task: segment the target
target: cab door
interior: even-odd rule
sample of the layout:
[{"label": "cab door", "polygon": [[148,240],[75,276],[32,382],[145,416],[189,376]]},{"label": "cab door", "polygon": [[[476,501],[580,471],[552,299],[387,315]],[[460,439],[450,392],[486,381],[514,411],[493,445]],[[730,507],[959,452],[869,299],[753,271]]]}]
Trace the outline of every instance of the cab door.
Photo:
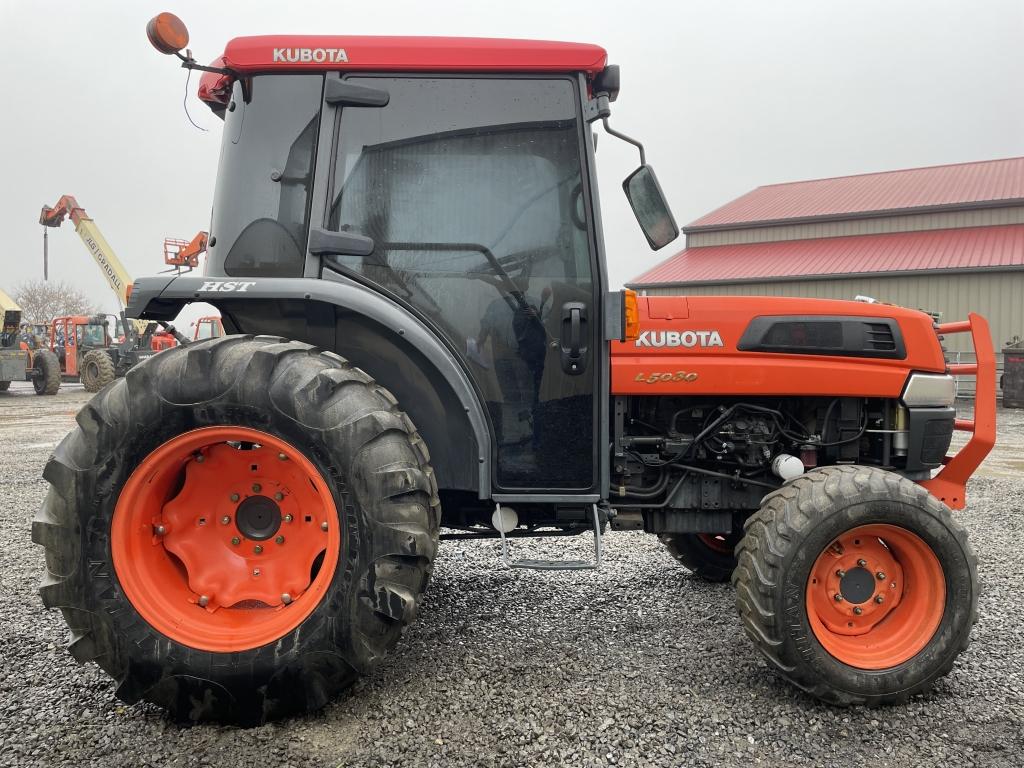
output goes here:
[{"label": "cab door", "polygon": [[423,317],[460,357],[488,410],[493,438],[492,485],[498,495],[593,498],[598,491],[598,385],[601,369],[596,272],[588,185],[583,171],[587,158],[578,80],[565,76],[355,75],[325,81],[325,114],[334,131],[322,139],[318,153],[330,152],[331,166],[323,228],[364,239],[360,254],[331,255],[326,264],[373,286]]}]

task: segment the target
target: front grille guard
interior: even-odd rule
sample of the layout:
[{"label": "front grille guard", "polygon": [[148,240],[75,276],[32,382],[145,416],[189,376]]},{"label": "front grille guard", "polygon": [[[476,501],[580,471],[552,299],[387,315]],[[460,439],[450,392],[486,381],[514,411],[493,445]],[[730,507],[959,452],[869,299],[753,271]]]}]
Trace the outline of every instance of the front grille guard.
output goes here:
[{"label": "front grille guard", "polygon": [[953,375],[973,375],[976,379],[973,419],[956,418],[954,429],[972,433],[969,441],[954,455],[944,457],[942,467],[934,477],[921,483],[930,493],[953,509],[963,509],[965,505],[965,491],[968,480],[991,450],[995,442],[996,430],[996,362],[988,322],[979,314],[969,313],[968,320],[936,325],[936,333],[940,336],[957,333],[971,333],[976,359],[976,363],[947,365],[947,372]]}]

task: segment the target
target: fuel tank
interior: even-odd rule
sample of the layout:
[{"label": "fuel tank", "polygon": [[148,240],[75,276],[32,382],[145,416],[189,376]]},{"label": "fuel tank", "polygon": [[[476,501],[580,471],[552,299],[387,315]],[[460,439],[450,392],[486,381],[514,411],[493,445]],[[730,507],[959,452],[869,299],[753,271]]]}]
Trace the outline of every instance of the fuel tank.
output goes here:
[{"label": "fuel tank", "polygon": [[612,394],[621,395],[681,394],[881,397],[898,398],[911,371],[945,372],[946,366],[932,316],[923,312],[880,303],[799,298],[700,295],[638,297],[640,332],[638,340],[611,343]]}]

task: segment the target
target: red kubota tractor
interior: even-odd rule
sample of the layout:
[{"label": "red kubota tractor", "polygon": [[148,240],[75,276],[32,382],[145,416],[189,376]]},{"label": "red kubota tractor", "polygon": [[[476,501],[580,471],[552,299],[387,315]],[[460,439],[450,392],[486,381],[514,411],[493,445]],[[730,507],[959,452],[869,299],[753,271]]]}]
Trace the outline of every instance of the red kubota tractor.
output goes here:
[{"label": "red kubota tractor", "polygon": [[[178,18],[162,13],[148,27],[154,45],[204,73],[198,94],[225,123],[205,275],[148,277],[137,281],[127,310],[132,317],[169,321],[189,302],[206,301],[218,308],[228,335],[166,351],[138,365],[89,401],[44,471],[52,488],[33,526],[33,539],[47,550],[43,602],[64,611],[76,660],[95,661],[117,681],[120,698],[157,702],[178,717],[248,723],[316,709],[379,662],[414,618],[440,539],[496,537],[508,566],[584,569],[599,564],[605,529],[641,529],[658,536],[681,563],[706,580],[732,580],[745,632],[779,675],[834,704],[901,702],[947,673],[968,642],[979,596],[975,557],[951,510],[964,507],[966,481],[993,445],[995,385],[991,339],[981,316],[939,326],[923,312],[880,304],[780,298],[646,297],[608,288],[596,185],[593,123],[640,149],[641,165],[623,186],[651,247],[662,248],[679,234],[641,146],[607,125],[619,77],[599,46],[511,40],[307,36],[235,38],[213,66],[202,68],[186,53],[187,33]],[[593,534],[595,561],[512,560],[509,550],[533,535]],[[963,332],[974,338],[977,366],[947,366],[940,337]],[[956,417],[953,373],[979,377],[972,421]],[[964,448],[947,457],[954,429],[972,433]]]}]

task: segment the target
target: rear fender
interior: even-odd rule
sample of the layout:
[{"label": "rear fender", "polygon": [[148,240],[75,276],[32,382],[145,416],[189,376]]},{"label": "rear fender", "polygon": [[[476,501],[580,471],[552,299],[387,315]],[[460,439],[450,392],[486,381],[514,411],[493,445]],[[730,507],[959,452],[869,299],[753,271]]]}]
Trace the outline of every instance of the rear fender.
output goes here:
[{"label": "rear fender", "polygon": [[201,301],[214,305],[220,311],[227,333],[278,335],[335,351],[368,373],[394,394],[403,410],[409,414],[431,452],[431,460],[440,488],[477,491],[479,498],[490,498],[491,440],[488,421],[478,395],[457,357],[425,323],[400,305],[359,284],[346,279],[272,278],[218,279],[161,276],[136,280],[127,310],[128,317],[171,321],[187,303]]}]

